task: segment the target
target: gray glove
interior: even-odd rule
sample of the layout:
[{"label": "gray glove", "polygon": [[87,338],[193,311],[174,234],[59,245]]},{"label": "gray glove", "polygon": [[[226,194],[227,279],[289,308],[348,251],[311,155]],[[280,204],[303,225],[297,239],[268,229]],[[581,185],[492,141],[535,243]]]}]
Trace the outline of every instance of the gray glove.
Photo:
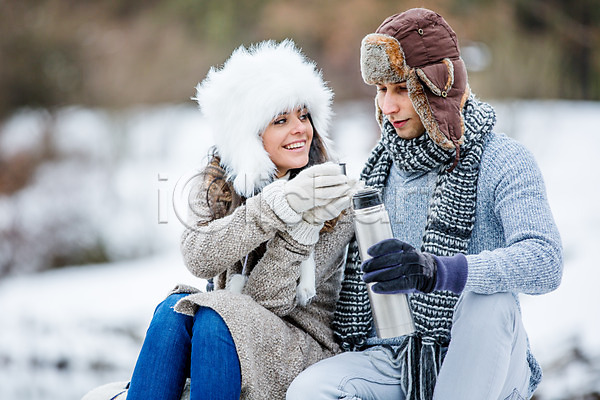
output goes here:
[{"label": "gray glove", "polygon": [[312,208],[326,206],[334,200],[345,196],[351,189],[352,185],[349,181],[348,177],[342,173],[341,167],[337,164],[330,162],[309,167],[303,170],[295,177],[285,183],[284,190],[285,197],[291,208],[296,212],[300,214]]}]

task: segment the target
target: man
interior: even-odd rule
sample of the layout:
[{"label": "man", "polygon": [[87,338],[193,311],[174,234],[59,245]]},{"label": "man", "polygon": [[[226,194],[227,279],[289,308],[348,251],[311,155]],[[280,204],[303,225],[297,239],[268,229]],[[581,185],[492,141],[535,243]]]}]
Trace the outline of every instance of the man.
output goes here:
[{"label": "man", "polygon": [[[361,72],[366,83],[377,87],[376,114],[382,130],[381,139],[372,152],[361,175],[367,186],[381,188],[395,238],[378,243],[368,250],[372,258],[360,265],[357,247],[351,244],[334,327],[344,353],[317,363],[300,374],[288,389],[287,400],[306,399],[523,399],[531,397],[541,378],[541,370],[530,350],[519,307],[517,293],[540,294],[554,290],[560,283],[562,272],[562,252],[560,238],[548,205],[542,176],[531,154],[521,145],[504,135],[491,132],[496,120],[494,109],[471,94],[454,31],[440,15],[425,9],[412,9],[386,19],[376,32],[363,38],[361,49]],[[384,293],[408,293],[417,330],[415,334],[391,339],[380,339],[375,336],[365,285],[361,278],[373,284],[373,291]]]}]

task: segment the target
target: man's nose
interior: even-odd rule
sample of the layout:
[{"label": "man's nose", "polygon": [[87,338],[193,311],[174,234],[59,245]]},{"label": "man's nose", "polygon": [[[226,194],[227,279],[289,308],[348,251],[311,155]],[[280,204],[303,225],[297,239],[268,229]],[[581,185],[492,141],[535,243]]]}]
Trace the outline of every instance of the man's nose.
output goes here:
[{"label": "man's nose", "polygon": [[393,95],[388,92],[386,92],[383,97],[380,106],[381,110],[384,115],[388,115],[393,114],[399,111],[399,107],[398,103],[394,97]]}]

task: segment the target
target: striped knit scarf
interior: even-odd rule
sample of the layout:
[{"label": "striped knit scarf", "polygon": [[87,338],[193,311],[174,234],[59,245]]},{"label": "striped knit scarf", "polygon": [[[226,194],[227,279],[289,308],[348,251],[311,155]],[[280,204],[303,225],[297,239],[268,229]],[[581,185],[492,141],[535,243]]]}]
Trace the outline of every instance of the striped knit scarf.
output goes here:
[{"label": "striped knit scarf", "polygon": [[[461,148],[461,158],[456,167],[450,171],[455,152],[441,149],[426,134],[411,140],[404,140],[399,137],[390,123],[385,121],[381,139],[373,150],[361,175],[367,186],[384,189],[393,162],[402,171],[429,171],[442,166],[431,200],[421,250],[440,256],[451,256],[459,252],[466,254],[469,240],[475,220],[476,194],[479,164],[486,135],[492,130],[496,120],[495,113],[492,107],[471,97],[466,103],[463,112],[465,123],[465,141]],[[405,338],[402,345],[388,348],[390,356],[401,372],[399,378],[407,399],[431,400],[437,375],[442,362],[442,350],[449,345],[453,313],[458,296],[450,292],[437,292],[428,294],[416,293],[409,297],[417,330],[415,334]],[[333,323],[334,333],[344,351],[357,351],[365,348],[367,336],[371,328],[372,318],[366,287],[361,278],[360,259],[357,243],[354,239],[349,246],[344,279]]]}]

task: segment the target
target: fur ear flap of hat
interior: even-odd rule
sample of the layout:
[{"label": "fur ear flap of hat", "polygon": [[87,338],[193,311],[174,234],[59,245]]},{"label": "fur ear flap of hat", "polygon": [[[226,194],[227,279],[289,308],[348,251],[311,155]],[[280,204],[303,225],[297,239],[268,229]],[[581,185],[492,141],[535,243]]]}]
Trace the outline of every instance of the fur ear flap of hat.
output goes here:
[{"label": "fur ear flap of hat", "polygon": [[[371,85],[389,83],[398,83],[406,81],[409,97],[426,130],[434,142],[444,149],[453,149],[464,140],[464,125],[462,110],[470,92],[467,81],[467,72],[459,51],[456,35],[452,29],[440,15],[427,9],[418,8],[388,17],[373,34],[366,35],[361,44],[361,71],[364,81]],[[383,125],[383,115],[376,101],[376,110],[378,123]]]},{"label": "fur ear flap of hat", "polygon": [[261,134],[271,121],[280,113],[294,110],[296,107],[305,106],[310,114],[314,127],[325,143],[329,144],[327,132],[332,113],[331,107],[333,93],[325,83],[314,62],[306,58],[290,39],[281,42],[265,41],[248,48],[239,46],[221,68],[211,68],[206,77],[196,88],[196,96],[192,98],[197,101],[213,135],[215,145],[223,166],[237,193],[245,197],[252,196],[273,180],[276,168],[262,144]]}]

